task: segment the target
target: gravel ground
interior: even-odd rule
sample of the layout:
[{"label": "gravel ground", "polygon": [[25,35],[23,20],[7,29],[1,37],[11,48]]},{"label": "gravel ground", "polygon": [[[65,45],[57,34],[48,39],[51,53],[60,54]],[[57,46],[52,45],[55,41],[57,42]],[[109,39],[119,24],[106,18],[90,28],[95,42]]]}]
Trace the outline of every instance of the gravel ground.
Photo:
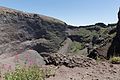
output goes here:
[{"label": "gravel ground", "polygon": [[60,66],[57,70],[56,68],[55,76],[52,76],[46,79],[47,80],[120,80],[120,64],[113,64],[103,61],[105,62],[100,62],[96,65],[88,67],[79,67],[69,68],[64,66]]}]

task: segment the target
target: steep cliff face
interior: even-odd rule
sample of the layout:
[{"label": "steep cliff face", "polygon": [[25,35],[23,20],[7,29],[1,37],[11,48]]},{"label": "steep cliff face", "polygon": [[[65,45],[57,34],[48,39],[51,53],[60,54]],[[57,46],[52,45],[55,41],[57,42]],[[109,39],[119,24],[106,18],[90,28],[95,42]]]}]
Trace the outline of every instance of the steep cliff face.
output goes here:
[{"label": "steep cliff face", "polygon": [[62,21],[61,21],[57,19],[41,15],[37,14],[25,13],[21,11],[18,11],[16,10],[3,7],[0,7],[0,54],[11,52],[18,50],[19,50],[20,47],[23,50],[30,48],[37,50],[39,52],[53,52],[57,51],[60,46],[60,44],[64,41],[66,37],[66,32],[65,34],[67,24]]},{"label": "steep cliff face", "polygon": [[115,30],[116,31],[116,35],[113,39],[112,43],[108,51],[107,56],[108,60],[111,56],[120,56],[120,11],[119,9],[118,16],[118,21],[117,26]]}]

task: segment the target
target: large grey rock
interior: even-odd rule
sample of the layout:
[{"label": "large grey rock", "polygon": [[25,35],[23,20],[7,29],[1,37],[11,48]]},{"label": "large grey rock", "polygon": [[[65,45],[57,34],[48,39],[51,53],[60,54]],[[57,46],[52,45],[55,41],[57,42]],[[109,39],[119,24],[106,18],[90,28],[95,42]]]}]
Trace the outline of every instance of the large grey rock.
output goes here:
[{"label": "large grey rock", "polygon": [[17,54],[11,57],[3,58],[5,59],[0,59],[0,66],[1,70],[6,71],[10,69],[12,70],[16,70],[15,69],[18,65],[22,67],[26,66],[27,68],[27,66],[38,65],[38,66],[45,65],[46,64],[43,57],[41,57],[37,51],[33,50],[27,50],[21,53],[22,54]]}]

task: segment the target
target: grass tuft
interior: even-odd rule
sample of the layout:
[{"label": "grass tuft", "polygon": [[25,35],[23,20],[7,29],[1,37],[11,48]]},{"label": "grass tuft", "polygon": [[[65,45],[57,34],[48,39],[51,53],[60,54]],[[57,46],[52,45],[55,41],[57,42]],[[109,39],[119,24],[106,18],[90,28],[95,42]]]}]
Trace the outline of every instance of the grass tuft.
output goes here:
[{"label": "grass tuft", "polygon": [[110,59],[110,62],[114,64],[119,64],[120,62],[120,57],[114,57]]},{"label": "grass tuft", "polygon": [[[4,79],[7,80],[46,80],[44,79],[48,77],[51,76],[51,71],[53,70],[49,69],[45,69],[35,66],[30,66],[32,67],[24,68],[17,67],[15,71],[11,72],[5,73]],[[52,74],[53,74],[53,73],[52,72]]]}]

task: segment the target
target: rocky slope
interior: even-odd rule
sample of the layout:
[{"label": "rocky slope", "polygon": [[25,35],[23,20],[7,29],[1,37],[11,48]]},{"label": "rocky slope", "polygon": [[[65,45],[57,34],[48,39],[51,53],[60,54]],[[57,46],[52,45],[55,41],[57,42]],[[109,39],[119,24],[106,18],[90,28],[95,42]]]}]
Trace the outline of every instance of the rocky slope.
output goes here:
[{"label": "rocky slope", "polygon": [[[67,47],[69,47],[69,49],[68,51],[72,53],[76,53],[76,52],[80,53],[80,50],[86,48],[86,44],[89,44],[93,46],[91,47],[95,47],[97,46],[99,53],[105,56],[107,55],[107,51],[115,34],[109,35],[109,31],[115,28],[116,26],[116,24],[110,24],[106,25],[103,23],[96,23],[95,25],[81,26],[77,27],[68,25],[64,22],[54,18],[48,17],[43,15],[27,13],[20,11],[3,7],[0,7],[0,54],[5,54],[9,56],[12,56],[16,54],[17,53],[19,53],[23,52],[28,49],[32,49],[35,50],[40,53],[45,52],[50,53],[54,53],[58,51],[62,44],[63,46],[64,44],[65,39],[69,38],[74,42],[68,44],[70,45],[65,48],[68,49]],[[68,33],[68,37],[67,35]],[[86,50],[85,52],[87,52]],[[112,31],[111,32],[112,34]]]},{"label": "rocky slope", "polygon": [[[68,26],[68,30],[69,36],[68,36],[73,42],[71,48],[70,46],[70,50],[72,53],[76,53],[76,52],[80,54],[82,54],[82,50],[85,48],[87,47],[85,46],[89,46],[89,48],[94,49],[92,48],[96,47],[98,52],[99,52],[99,54],[105,57],[107,57],[107,52],[109,48],[109,47],[111,44],[112,40],[115,35],[116,34],[113,34],[109,35],[109,34],[114,32],[116,29],[116,24],[110,24],[106,25],[103,23],[96,23],[95,25],[81,26],[77,27],[68,25],[70,26]],[[87,54],[86,52],[85,54]]]},{"label": "rocky slope", "polygon": [[45,16],[43,15],[27,13],[20,11],[3,7],[0,7],[0,54],[7,54],[11,53],[13,56],[15,52],[20,53],[20,51],[24,51],[28,49],[33,49],[40,53],[43,52],[55,52],[59,49],[61,44],[66,38],[66,28],[67,24],[64,22],[54,18]]}]

